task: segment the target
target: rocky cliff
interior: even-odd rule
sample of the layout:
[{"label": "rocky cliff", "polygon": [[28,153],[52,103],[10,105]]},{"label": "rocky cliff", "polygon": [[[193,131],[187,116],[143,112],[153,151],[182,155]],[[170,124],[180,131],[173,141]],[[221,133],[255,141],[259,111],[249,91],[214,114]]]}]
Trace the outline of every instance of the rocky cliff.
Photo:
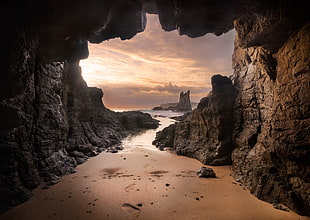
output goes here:
[{"label": "rocky cliff", "polygon": [[288,9],[280,8],[269,8],[270,12],[260,11],[261,18],[256,14],[248,13],[242,16],[234,22],[237,33],[233,58],[233,64],[234,72],[231,78],[233,83],[229,88],[217,87],[212,80],[212,92],[200,101],[198,108],[182,121],[167,128],[157,134],[154,144],[160,148],[171,147],[176,153],[196,158],[206,164],[215,165],[232,163],[234,178],[245,185],[253,194],[259,198],[272,203],[283,203],[297,212],[310,215],[309,192],[310,187],[309,178],[310,138],[309,140],[310,128],[309,110],[310,102],[309,94],[310,48],[310,23],[295,23],[297,19],[284,15]]},{"label": "rocky cliff", "polygon": [[281,202],[296,210],[309,214],[310,207],[309,198],[309,191],[310,187],[309,178],[310,138],[309,140],[310,128],[309,110],[310,102],[309,68],[310,62],[309,58],[310,46],[310,28],[309,24],[302,27],[291,36],[276,52],[263,46],[257,46],[245,48],[238,46],[240,39],[236,39],[236,48],[233,56],[234,76],[234,82],[236,89],[233,139],[235,148],[232,154],[234,177],[248,187],[253,194],[262,199],[271,202]]},{"label": "rocky cliff", "polygon": [[87,158],[116,145],[130,132],[139,129],[154,128],[158,127],[158,122],[146,114],[139,112],[133,112],[117,113],[105,108],[102,102],[103,93],[100,89],[87,86],[81,75],[81,69],[77,61],[50,62],[43,61],[38,51],[38,40],[31,37],[25,32],[16,32],[17,45],[18,49],[12,51],[11,56],[15,59],[11,61],[8,78],[12,78],[17,81],[4,91],[10,96],[1,99],[0,105],[2,122],[0,141],[0,196],[1,200],[0,211],[4,210],[29,199],[31,195],[31,190],[40,184],[42,178],[48,185],[56,183],[61,175],[74,172],[76,165],[85,162]]},{"label": "rocky cliff", "polygon": [[212,77],[212,92],[206,97],[202,99],[195,110],[188,115],[185,119],[178,123],[172,125],[157,133],[156,138],[153,142],[153,144],[162,150],[168,147],[178,154],[184,155],[198,159],[206,164],[215,165],[224,165],[231,164],[231,155],[232,145],[231,140],[233,124],[233,114],[234,92],[231,80],[229,78],[218,75]]},{"label": "rocky cliff", "polygon": [[[177,131],[178,136],[174,148],[179,152],[195,157],[207,163],[228,163],[231,159],[235,178],[248,187],[255,196],[270,202],[281,202],[300,213],[309,215],[309,158],[310,154],[309,123],[309,15],[306,1],[256,1],[252,0],[230,1],[132,0],[104,1],[100,0],[86,1],[55,1],[20,0],[3,2],[1,17],[2,34],[0,87],[0,185],[1,211],[28,199],[31,195],[31,190],[39,184],[41,177],[57,181],[58,176],[73,171],[75,164],[84,161],[87,155],[94,155],[98,151],[119,142],[129,127],[138,127],[142,125],[129,126],[128,122],[138,122],[134,119],[129,119],[106,109],[101,102],[102,92],[95,88],[89,88],[80,76],[79,60],[88,57],[87,41],[97,43],[116,37],[127,39],[144,30],[146,21],[145,12],[157,13],[163,30],[169,31],[177,29],[181,35],[196,37],[209,33],[219,35],[235,28],[237,33],[233,58],[234,71],[231,85],[228,79],[219,77],[220,84],[213,83],[213,92],[200,103],[200,107],[189,116],[193,120],[186,120],[169,131],[169,137]],[[185,145],[191,141],[197,144],[197,149]],[[228,99],[226,103],[216,100],[216,96]],[[225,89],[232,89],[233,93],[225,97]],[[169,138],[168,145],[173,146],[175,139]],[[225,104],[233,102],[233,107]],[[185,143],[183,137],[188,137]]]}]

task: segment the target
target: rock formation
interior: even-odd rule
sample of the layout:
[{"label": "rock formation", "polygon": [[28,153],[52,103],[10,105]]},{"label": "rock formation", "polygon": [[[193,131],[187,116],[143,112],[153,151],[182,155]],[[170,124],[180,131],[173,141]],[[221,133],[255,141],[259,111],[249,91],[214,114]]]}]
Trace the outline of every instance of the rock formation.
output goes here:
[{"label": "rock formation", "polygon": [[206,167],[202,167],[195,173],[199,176],[197,177],[208,178],[216,178],[216,174],[212,168]]},{"label": "rock formation", "polygon": [[[272,203],[283,203],[298,212],[309,215],[310,211],[309,195],[310,183],[309,175],[310,168],[306,158],[310,158],[310,124],[309,113],[310,99],[308,94],[310,90],[309,83],[310,60],[308,55],[310,51],[310,23],[296,23],[294,29],[292,24],[299,19],[280,16],[289,8],[276,8],[269,8],[272,12],[260,11],[262,17],[249,13],[242,16],[234,22],[237,33],[233,58],[233,64],[234,72],[232,77],[233,85],[231,92],[217,98],[211,99],[218,91],[225,92],[224,88],[217,89],[212,81],[212,92],[200,101],[198,108],[182,121],[169,127],[158,133],[154,144],[160,148],[171,147],[176,153],[196,158],[206,164],[214,165],[232,163],[233,169],[233,176],[259,198]],[[210,106],[221,107],[220,99],[225,103],[231,103],[223,108],[230,111],[218,111]],[[217,144],[224,140],[222,135],[210,135],[218,132],[224,134],[226,146],[221,151],[222,144]],[[213,116],[220,118],[225,116],[229,118],[222,120],[213,120]],[[222,154],[222,158],[214,160],[214,155],[218,156]],[[224,97],[229,98],[228,102],[223,100]],[[223,125],[225,129],[222,133]]]},{"label": "rock formation", "polygon": [[8,91],[12,98],[2,99],[0,103],[1,109],[5,109],[2,122],[7,126],[1,127],[0,146],[1,151],[0,158],[0,195],[1,199],[0,212],[30,198],[32,189],[39,185],[42,178],[50,184],[57,183],[60,176],[68,173],[75,172],[76,165],[85,162],[89,156],[95,156],[100,152],[120,143],[121,139],[133,130],[155,128],[159,125],[150,115],[138,112],[115,113],[104,107],[102,100],[103,94],[100,89],[87,86],[81,75],[81,71],[78,62],[69,61],[46,63],[38,58],[36,52],[38,42],[30,38],[25,34],[21,34],[18,42],[21,51],[17,50],[12,52],[12,56],[16,56],[15,65],[12,64],[11,75],[15,74],[16,79],[21,79]]},{"label": "rock formation", "polygon": [[232,145],[231,140],[233,125],[233,111],[234,95],[232,83],[229,78],[218,75],[212,77],[212,92],[206,97],[202,99],[196,109],[183,120],[177,124],[173,124],[166,128],[162,131],[157,133],[156,138],[153,144],[163,150],[164,148],[169,147],[178,154],[196,158],[206,164],[215,165],[224,165],[231,164],[231,157]]},{"label": "rock formation", "polygon": [[309,70],[310,59],[308,55],[310,51],[310,24],[300,28],[285,41],[278,50],[262,46],[254,46],[245,48],[239,47],[243,39],[237,38],[235,51],[233,57],[233,65],[235,70],[233,78],[236,89],[233,139],[235,148],[232,154],[234,177],[246,185],[254,195],[266,201],[273,202],[281,202],[288,205],[291,209],[302,211],[309,214],[310,206],[307,190],[310,190],[309,175],[310,167],[307,161],[310,157],[310,141],[309,137],[310,131],[309,111],[310,101]]},{"label": "rock formation", "polygon": [[152,110],[162,110],[166,111],[167,110],[171,110],[177,112],[185,112],[192,111],[192,108],[190,100],[190,90],[186,91],[188,92],[180,92],[179,98],[179,102],[177,103],[170,103],[162,104],[159,106],[152,108]]},{"label": "rock formation", "polygon": [[[207,163],[228,163],[231,159],[235,178],[249,188],[254,195],[269,202],[278,202],[286,205],[301,214],[310,214],[309,194],[310,170],[309,159],[310,155],[309,80],[310,28],[307,3],[302,1],[256,1],[250,0],[232,1],[130,0],[104,1],[100,0],[86,1],[53,1],[21,0],[3,3],[2,8],[6,13],[1,13],[2,36],[0,87],[0,185],[1,211],[28,199],[31,195],[31,190],[39,184],[41,177],[57,180],[57,176],[73,171],[76,163],[86,155],[119,142],[125,134],[128,121],[136,121],[119,115],[105,108],[101,102],[102,92],[95,88],[89,88],[80,76],[79,60],[88,57],[87,41],[98,43],[116,37],[127,39],[144,30],[146,21],[145,12],[157,13],[163,30],[169,31],[177,29],[180,34],[196,37],[209,33],[219,35],[235,28],[237,33],[233,58],[234,72],[231,85],[228,79],[221,77],[214,81],[212,94],[202,100],[198,109],[177,125],[163,131],[168,134],[165,144],[173,146],[176,151],[195,157]],[[229,104],[215,100],[215,96],[220,96],[233,103],[233,107]],[[225,89],[233,88],[233,96],[224,97]],[[198,143],[196,148],[187,147],[186,143]],[[214,118],[210,118],[209,114],[214,114]]]},{"label": "rock formation", "polygon": [[157,106],[153,108],[152,109],[152,110],[157,111],[166,111],[170,110],[173,111],[177,105],[179,103],[166,103],[164,104],[159,105],[161,106]]},{"label": "rock formation", "polygon": [[188,92],[180,92],[179,101],[175,108],[172,110],[178,112],[182,112],[191,111],[192,109],[190,99],[190,90],[186,91]]}]

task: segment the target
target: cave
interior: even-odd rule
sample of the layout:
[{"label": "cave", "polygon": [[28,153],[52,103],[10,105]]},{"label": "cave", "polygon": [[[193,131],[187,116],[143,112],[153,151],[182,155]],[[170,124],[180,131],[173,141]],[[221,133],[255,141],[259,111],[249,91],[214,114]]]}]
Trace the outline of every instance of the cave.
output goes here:
[{"label": "cave", "polygon": [[[209,1],[163,0],[69,1],[53,1],[47,2],[25,0],[5,2],[2,8],[2,37],[0,88],[0,116],[1,120],[0,135],[0,213],[31,198],[32,192],[42,181],[55,181],[60,176],[73,172],[78,162],[76,154],[83,151],[95,154],[98,146],[108,147],[121,141],[128,133],[128,125],[123,121],[139,121],[144,115],[119,114],[109,110],[102,103],[103,92],[99,89],[87,86],[81,75],[80,60],[88,57],[88,42],[97,43],[114,38],[129,39],[145,29],[146,13],[158,14],[162,29],[166,31],[178,30],[179,34],[194,38],[210,33],[218,36],[235,28],[236,36],[232,60],[234,72],[231,79],[216,76],[212,78],[213,93],[201,100],[196,111],[191,114],[190,118],[166,130],[165,140],[158,139],[159,144],[169,142],[177,153],[198,159],[204,163],[213,165],[232,164],[232,175],[258,198],[271,203],[281,203],[298,213],[304,215],[310,215],[309,190],[310,156],[309,81],[310,27],[307,3],[300,1]],[[171,141],[171,136],[185,132],[189,147],[193,143],[198,144],[198,150],[182,145],[182,136],[177,140]],[[211,143],[210,148],[199,146],[201,139],[197,140],[197,134],[204,125],[207,138],[206,143]],[[130,128],[155,126],[151,123],[140,124],[135,122]],[[225,103],[219,101],[224,97]]]}]

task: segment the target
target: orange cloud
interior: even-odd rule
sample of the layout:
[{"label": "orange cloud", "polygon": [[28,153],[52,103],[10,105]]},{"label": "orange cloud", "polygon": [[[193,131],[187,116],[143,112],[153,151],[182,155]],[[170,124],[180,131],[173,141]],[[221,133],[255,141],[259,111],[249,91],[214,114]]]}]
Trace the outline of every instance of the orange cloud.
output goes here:
[{"label": "orange cloud", "polygon": [[164,83],[155,87],[139,86],[140,85],[130,84],[104,85],[98,86],[104,90],[104,96],[103,100],[105,105],[110,108],[141,108],[151,108],[155,106],[159,105],[163,103],[173,102],[177,102],[179,97],[179,92],[184,91],[191,90],[191,102],[198,102],[202,97],[206,96],[209,91],[206,87],[192,87],[178,86],[171,82],[167,82],[169,83]]},{"label": "orange cloud", "polygon": [[[231,31],[226,34],[219,37],[211,35],[193,39],[185,36],[179,36],[177,31],[167,32],[163,31],[160,26],[157,15],[148,15],[148,23],[145,31],[136,35],[133,39],[124,41],[117,39],[113,39],[99,44],[89,44],[90,55],[88,59],[81,61],[83,76],[89,85],[103,88],[106,97],[105,102],[112,108],[116,106],[121,107],[127,101],[120,98],[121,95],[132,97],[132,106],[143,105],[147,106],[151,99],[155,103],[155,99],[150,98],[150,94],[160,98],[161,102],[166,102],[172,99],[171,94],[176,95],[175,99],[178,99],[178,94],[182,89],[195,88],[204,88],[204,92],[210,90],[210,77],[215,74],[230,75],[232,71],[231,66],[231,57],[233,50],[233,41],[235,32]],[[198,98],[198,93],[192,93],[198,100],[207,94],[200,93],[201,97]],[[142,93],[147,100],[143,101],[143,97]]]}]

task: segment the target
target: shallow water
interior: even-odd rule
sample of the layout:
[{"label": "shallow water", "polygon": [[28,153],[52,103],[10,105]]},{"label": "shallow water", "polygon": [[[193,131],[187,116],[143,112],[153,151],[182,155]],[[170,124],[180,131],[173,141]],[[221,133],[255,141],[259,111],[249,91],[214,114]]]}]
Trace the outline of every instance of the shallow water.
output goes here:
[{"label": "shallow water", "polygon": [[175,123],[176,121],[175,120],[170,118],[171,117],[180,116],[184,114],[183,112],[162,111],[142,110],[142,112],[150,114],[152,117],[160,121],[160,126],[156,129],[151,129],[139,132],[138,134],[129,136],[122,141],[122,145],[124,148],[124,152],[132,151],[133,149],[138,148],[142,148],[155,151],[159,151],[158,150],[153,144],[152,146],[152,142],[155,138],[156,134],[156,132],[160,131],[171,124]]},{"label": "shallow water", "polygon": [[[217,177],[212,179],[198,178],[195,173],[203,164],[196,160],[164,151],[159,151],[151,143],[155,136],[156,132],[174,121],[166,117],[157,117],[162,125],[157,129],[146,131],[138,135],[126,138],[123,143],[125,150],[117,153],[103,153],[91,159],[87,162],[77,167],[78,172],[62,177],[59,183],[45,190],[38,188],[34,190],[34,196],[28,201],[0,215],[0,219],[24,220],[39,220],[46,219],[61,220],[65,219],[84,220],[160,220],[164,219],[171,220],[182,220],[195,219],[199,220],[230,219],[246,220],[250,219],[261,220],[269,219],[274,220],[280,219],[285,220],[309,220],[308,217],[299,216],[292,212],[285,212],[274,209],[272,205],[259,200],[232,179],[230,166],[214,167]],[[164,112],[164,114],[177,114],[170,112]]]}]

